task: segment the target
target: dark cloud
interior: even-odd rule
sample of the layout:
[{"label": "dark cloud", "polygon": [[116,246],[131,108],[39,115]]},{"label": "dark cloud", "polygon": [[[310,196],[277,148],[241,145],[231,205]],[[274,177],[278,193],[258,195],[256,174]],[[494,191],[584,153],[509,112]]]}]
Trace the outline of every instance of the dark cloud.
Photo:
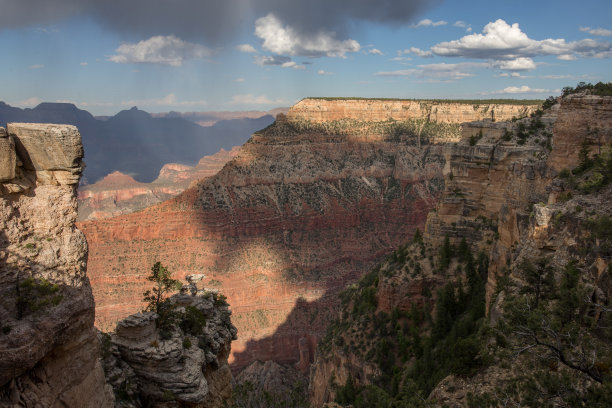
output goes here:
[{"label": "dark cloud", "polygon": [[88,17],[115,31],[149,37],[155,35],[175,35],[186,40],[210,43],[222,43],[245,31],[252,32],[254,20],[273,12],[284,24],[288,24],[301,34],[314,34],[322,30],[335,32],[341,37],[346,35],[348,27],[359,27],[353,22],[360,20],[391,24],[410,23],[423,10],[443,0],[315,0],[295,2],[283,0],[70,0],[3,0],[0,15],[0,27],[9,28],[54,23],[65,18],[77,16]]}]

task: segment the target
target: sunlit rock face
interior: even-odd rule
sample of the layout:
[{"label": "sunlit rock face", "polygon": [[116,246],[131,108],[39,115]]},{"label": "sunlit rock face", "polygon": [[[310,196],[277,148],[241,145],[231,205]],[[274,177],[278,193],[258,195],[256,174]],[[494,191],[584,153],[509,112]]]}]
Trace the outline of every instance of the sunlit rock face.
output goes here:
[{"label": "sunlit rock face", "polygon": [[304,116],[299,104],[269,127],[255,134],[241,149],[239,154],[216,175],[193,186],[176,198],[134,214],[80,224],[90,244],[89,269],[96,300],[96,324],[102,329],[110,329],[116,321],[141,308],[142,293],[146,288],[145,277],[150,266],[159,259],[180,277],[193,273],[205,273],[207,285],[226,294],[233,311],[232,321],[238,327],[238,339],[232,346],[233,369],[238,369],[255,360],[271,360],[307,367],[306,359],[312,360],[316,343],[336,311],[338,291],[371,268],[385,253],[410,239],[417,227],[423,229],[426,216],[436,203],[443,189],[444,145],[461,139],[460,127],[451,116],[443,125],[418,116],[406,127],[382,117],[360,117],[360,111],[345,113],[342,120],[322,122],[317,116]]},{"label": "sunlit rock face", "polygon": [[299,102],[289,110],[288,115],[289,121],[306,120],[314,122],[328,122],[343,119],[351,119],[365,121],[385,121],[391,119],[399,121],[413,119],[425,118],[429,120],[444,123],[459,123],[489,119],[496,121],[506,121],[515,118],[526,117],[539,108],[538,104],[525,105],[501,104],[489,103],[485,101],[476,104],[470,103],[457,103],[440,101],[418,100],[397,100],[325,98],[306,98]]},{"label": "sunlit rock face", "polygon": [[188,188],[191,183],[214,175],[230,160],[238,154],[239,147],[234,147],[229,151],[222,149],[213,155],[205,156],[194,166],[190,166],[174,163],[169,163],[163,166],[157,179],[150,183],[140,183],[130,176],[117,171],[113,172],[94,184],[80,187],[78,195],[79,206],[78,221],[101,219],[134,212],[154,205],[176,196]]},{"label": "sunlit rock face", "polygon": [[112,392],[106,385],[99,359],[99,342],[94,331],[94,303],[86,269],[87,244],[84,236],[75,226],[77,212],[76,189],[83,166],[82,161],[83,151],[80,134],[74,126],[35,124],[9,123],[6,131],[0,127],[0,400],[0,406],[19,407],[23,406],[102,407],[114,406]]}]

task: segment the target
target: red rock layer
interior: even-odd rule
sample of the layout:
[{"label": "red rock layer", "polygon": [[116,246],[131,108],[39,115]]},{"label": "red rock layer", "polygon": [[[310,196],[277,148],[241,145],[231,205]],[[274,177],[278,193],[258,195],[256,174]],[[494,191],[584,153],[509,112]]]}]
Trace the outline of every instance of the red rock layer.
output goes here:
[{"label": "red rock layer", "polygon": [[240,368],[257,359],[296,363],[300,357],[300,339],[312,347],[335,313],[338,290],[366,271],[384,254],[411,238],[416,227],[422,228],[427,214],[435,203],[443,187],[442,176],[443,158],[441,145],[424,145],[418,150],[415,138],[374,135],[346,136],[295,132],[289,123],[278,123],[255,135],[217,175],[195,185],[176,198],[134,214],[79,224],[89,243],[89,273],[96,302],[96,324],[103,330],[111,329],[117,320],[141,308],[142,293],[151,285],[145,278],[154,262],[159,260],[180,278],[189,273],[206,273],[206,284],[226,294],[233,311],[232,321],[238,328],[238,340],[232,345],[234,368]]}]

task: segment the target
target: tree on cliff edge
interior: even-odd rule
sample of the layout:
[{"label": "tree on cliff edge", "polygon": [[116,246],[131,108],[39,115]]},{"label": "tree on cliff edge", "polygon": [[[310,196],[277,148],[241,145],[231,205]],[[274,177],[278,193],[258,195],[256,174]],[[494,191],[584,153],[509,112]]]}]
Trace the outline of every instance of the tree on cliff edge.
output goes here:
[{"label": "tree on cliff edge", "polygon": [[147,280],[154,282],[155,286],[150,290],[144,291],[144,300],[147,304],[145,310],[156,312],[162,320],[168,310],[168,306],[167,295],[181,288],[182,284],[177,280],[171,278],[171,272],[159,262],[156,262],[151,269],[151,275],[147,277]]}]

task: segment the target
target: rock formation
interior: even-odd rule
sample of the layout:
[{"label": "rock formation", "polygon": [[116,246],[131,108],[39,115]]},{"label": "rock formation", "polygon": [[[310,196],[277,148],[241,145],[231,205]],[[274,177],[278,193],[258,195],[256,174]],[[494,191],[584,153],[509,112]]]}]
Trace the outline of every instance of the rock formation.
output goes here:
[{"label": "rock formation", "polygon": [[230,351],[231,341],[236,338],[236,328],[231,324],[228,306],[221,296],[214,292],[199,290],[193,284],[193,291],[187,290],[171,297],[173,325],[159,327],[159,316],[153,312],[137,313],[122,320],[117,324],[116,333],[102,335],[103,343],[104,367],[108,381],[113,387],[120,403],[124,406],[177,407],[208,408],[225,406],[231,397],[232,375],[227,361]]},{"label": "rock formation", "polygon": [[194,166],[170,163],[163,166],[157,179],[150,183],[140,183],[129,176],[117,171],[113,172],[94,184],[81,186],[78,195],[79,206],[78,217],[79,221],[107,218],[140,210],[154,205],[178,195],[188,187],[193,182],[214,175],[232,158],[238,154],[239,147],[234,147],[229,151],[222,149],[213,155],[205,156]]},{"label": "rock formation", "polygon": [[112,391],[106,385],[99,357],[99,344],[94,327],[94,302],[86,270],[87,243],[84,236],[75,226],[77,212],[76,189],[83,166],[82,162],[83,150],[79,133],[74,126],[15,123],[8,123],[7,130],[0,128],[0,326],[0,405],[15,407],[25,406],[64,407],[109,407],[113,405]]},{"label": "rock formation", "polygon": [[489,119],[496,121],[505,121],[515,118],[526,117],[539,108],[540,104],[536,102],[522,105],[510,103],[497,103],[484,100],[472,103],[462,102],[452,102],[425,100],[388,100],[357,98],[306,98],[299,102],[288,111],[288,119],[294,121],[305,120],[313,122],[329,122],[344,119],[350,119],[369,122],[378,122],[392,119],[398,121],[425,118],[429,120],[444,123],[458,123]]}]

